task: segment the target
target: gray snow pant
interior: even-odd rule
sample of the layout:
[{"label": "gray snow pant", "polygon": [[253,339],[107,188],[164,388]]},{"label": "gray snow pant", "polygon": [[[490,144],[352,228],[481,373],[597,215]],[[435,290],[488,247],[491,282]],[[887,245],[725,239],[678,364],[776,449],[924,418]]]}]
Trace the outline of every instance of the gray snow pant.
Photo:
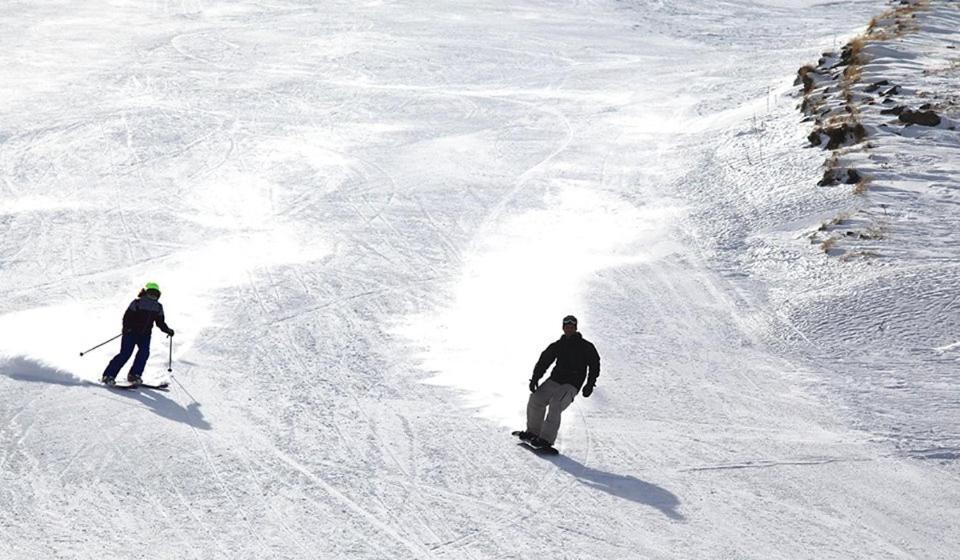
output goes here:
[{"label": "gray snow pant", "polygon": [[[548,379],[529,398],[527,409],[527,432],[538,436],[553,445],[556,439],[560,425],[562,412],[573,402],[578,390],[574,385],[560,384]],[[546,411],[546,419],[543,418]]]}]

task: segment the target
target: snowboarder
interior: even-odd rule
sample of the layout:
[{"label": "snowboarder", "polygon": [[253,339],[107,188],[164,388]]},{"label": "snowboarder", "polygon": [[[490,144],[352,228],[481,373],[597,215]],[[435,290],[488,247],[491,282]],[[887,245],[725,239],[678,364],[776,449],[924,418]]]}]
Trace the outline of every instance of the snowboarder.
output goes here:
[{"label": "snowboarder", "polygon": [[120,351],[109,363],[103,373],[101,381],[108,385],[114,385],[117,374],[132,354],[136,346],[137,352],[127,378],[132,385],[139,385],[149,354],[152,328],[154,323],[171,338],[175,332],[165,323],[163,307],[159,302],[161,291],[156,283],[150,282],[141,290],[136,299],[131,302],[123,316],[123,325]]},{"label": "snowboarder", "polygon": [[[594,345],[577,332],[577,318],[569,314],[562,321],[563,335],[560,339],[550,344],[542,353],[534,368],[532,377],[529,382],[530,396],[527,408],[527,427],[525,431],[514,432],[521,439],[538,448],[552,449],[559,430],[562,412],[570,405],[581,388],[584,397],[589,397],[593,392],[600,370],[600,357]],[[557,361],[547,381],[538,386],[539,381],[553,361]]]}]

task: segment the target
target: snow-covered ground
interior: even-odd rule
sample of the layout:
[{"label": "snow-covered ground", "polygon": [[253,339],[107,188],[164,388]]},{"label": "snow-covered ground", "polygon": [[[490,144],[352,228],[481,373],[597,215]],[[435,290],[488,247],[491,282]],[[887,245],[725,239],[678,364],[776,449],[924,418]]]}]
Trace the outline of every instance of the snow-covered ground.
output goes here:
[{"label": "snow-covered ground", "polygon": [[[795,72],[830,51],[834,57],[890,5],[878,0],[818,1],[345,2],[165,0],[78,2],[11,2],[0,11],[0,355],[0,558],[954,558],[960,555],[960,406],[955,387],[958,352],[956,235],[958,2],[930,0],[913,10],[910,28],[866,41],[850,99],[824,97],[824,108],[854,102],[868,139],[833,151],[810,146]],[[517,446],[508,431],[522,426],[529,370],[566,313],[575,313],[604,360],[597,391],[566,414],[555,458],[541,458]],[[146,281],[160,282],[169,323],[176,331],[171,391],[114,391],[95,384],[116,343],[79,358],[78,353],[117,334],[124,306]],[[936,129],[897,124],[869,87],[883,80],[902,87],[897,102],[917,109],[930,102],[945,119]],[[870,177],[861,185],[818,186],[825,163]],[[146,379],[166,379],[167,345],[158,332]]]}]

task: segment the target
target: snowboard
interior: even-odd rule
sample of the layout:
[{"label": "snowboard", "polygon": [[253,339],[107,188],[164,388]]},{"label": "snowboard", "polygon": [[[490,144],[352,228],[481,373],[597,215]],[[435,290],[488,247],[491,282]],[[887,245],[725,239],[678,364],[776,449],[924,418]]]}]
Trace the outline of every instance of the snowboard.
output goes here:
[{"label": "snowboard", "polygon": [[164,382],[160,384],[153,384],[141,383],[137,385],[126,383],[117,383],[113,385],[104,385],[110,388],[124,390],[130,390],[138,388],[144,388],[165,391],[169,391],[169,383]]},{"label": "snowboard", "polygon": [[539,447],[535,446],[529,441],[519,437],[522,431],[513,431],[511,434],[519,439],[521,445],[538,454],[547,455],[558,455],[559,451],[555,448],[551,446]]}]

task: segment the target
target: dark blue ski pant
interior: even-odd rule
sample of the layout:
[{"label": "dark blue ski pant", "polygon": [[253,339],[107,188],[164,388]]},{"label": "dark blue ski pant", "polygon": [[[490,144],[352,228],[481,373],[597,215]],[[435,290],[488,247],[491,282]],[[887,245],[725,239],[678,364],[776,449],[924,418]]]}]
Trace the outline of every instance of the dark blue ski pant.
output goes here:
[{"label": "dark blue ski pant", "polygon": [[135,347],[138,349],[129,373],[129,377],[141,377],[150,352],[150,347],[151,335],[149,334],[123,334],[121,341],[121,350],[109,363],[103,373],[103,377],[116,378],[117,374],[133,353]]}]

